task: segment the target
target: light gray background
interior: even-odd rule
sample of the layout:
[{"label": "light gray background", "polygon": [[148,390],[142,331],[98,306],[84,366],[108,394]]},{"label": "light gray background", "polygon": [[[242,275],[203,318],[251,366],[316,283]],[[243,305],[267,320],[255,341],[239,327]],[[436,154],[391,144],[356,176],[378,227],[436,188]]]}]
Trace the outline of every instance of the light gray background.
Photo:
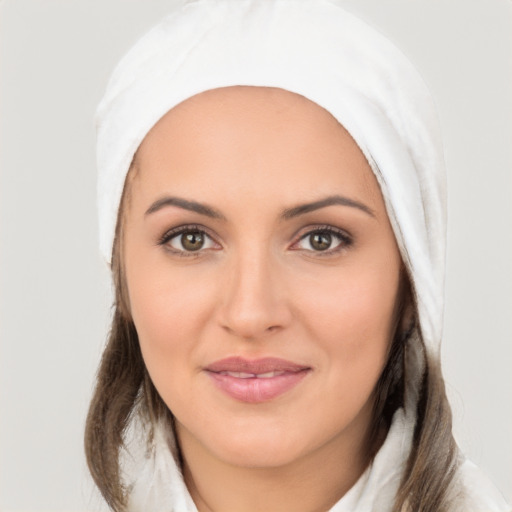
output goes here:
[{"label": "light gray background", "polygon": [[[1,222],[0,503],[1,511],[94,511],[103,509],[87,474],[82,448],[83,425],[95,370],[108,327],[110,300],[109,277],[97,251],[93,113],[111,69],[136,38],[168,11],[171,0],[3,0],[0,4],[1,41],[1,148],[0,217]],[[508,499],[512,501],[512,209],[511,205],[512,123],[512,5],[510,0],[345,0],[346,5],[386,33],[415,62],[431,88],[439,106],[449,172],[449,240],[446,323],[443,353],[445,375],[454,411],[456,437],[467,454],[486,471]]]}]

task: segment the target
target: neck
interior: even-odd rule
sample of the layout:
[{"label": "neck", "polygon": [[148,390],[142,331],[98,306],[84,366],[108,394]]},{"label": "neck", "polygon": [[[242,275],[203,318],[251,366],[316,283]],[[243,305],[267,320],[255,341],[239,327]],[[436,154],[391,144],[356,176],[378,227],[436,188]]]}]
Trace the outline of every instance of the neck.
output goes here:
[{"label": "neck", "polygon": [[241,467],[219,459],[206,450],[183,426],[178,425],[179,440],[185,462],[183,470],[186,484],[199,512],[251,512],[272,510],[274,512],[326,512],[355,484],[369,463],[366,447],[368,440],[368,423],[364,429],[357,424],[317,449],[298,459],[285,465],[276,467]]}]

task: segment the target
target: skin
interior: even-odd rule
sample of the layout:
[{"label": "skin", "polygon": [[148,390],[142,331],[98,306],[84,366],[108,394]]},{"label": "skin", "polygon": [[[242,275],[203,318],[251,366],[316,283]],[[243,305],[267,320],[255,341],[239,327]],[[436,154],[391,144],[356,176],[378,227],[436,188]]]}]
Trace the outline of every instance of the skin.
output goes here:
[{"label": "skin", "polygon": [[[185,480],[199,511],[326,511],[358,480],[368,463],[367,448],[375,385],[383,369],[397,325],[401,289],[401,260],[378,184],[364,156],[349,134],[328,112],[303,97],[276,88],[232,87],[204,92],[175,107],[156,124],[140,146],[129,181],[124,223],[123,257],[130,312],[135,323],[144,360],[157,391],[175,416],[178,438],[185,461]],[[217,389],[203,367],[230,356],[282,358],[311,368],[297,386],[271,401],[255,404],[238,401]],[[198,251],[185,251],[181,235],[162,240],[172,228],[193,225],[188,231],[206,230],[205,244]],[[343,204],[332,204],[284,218],[283,211],[335,195],[350,199]],[[218,212],[218,219],[164,201],[171,196],[201,203]],[[341,231],[343,237],[333,234],[327,250],[319,250],[308,233],[328,226]]]}]

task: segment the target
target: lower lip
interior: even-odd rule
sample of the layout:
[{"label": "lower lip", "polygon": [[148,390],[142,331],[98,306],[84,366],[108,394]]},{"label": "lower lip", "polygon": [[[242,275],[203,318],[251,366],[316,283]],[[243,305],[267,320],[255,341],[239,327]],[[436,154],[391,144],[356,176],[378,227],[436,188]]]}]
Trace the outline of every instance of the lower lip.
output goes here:
[{"label": "lower lip", "polygon": [[238,378],[228,375],[212,372],[207,372],[218,388],[232,398],[239,401],[249,403],[259,403],[269,401],[282,395],[296,386],[309,373],[310,369],[307,369],[296,372],[287,372],[278,376],[267,378]]}]

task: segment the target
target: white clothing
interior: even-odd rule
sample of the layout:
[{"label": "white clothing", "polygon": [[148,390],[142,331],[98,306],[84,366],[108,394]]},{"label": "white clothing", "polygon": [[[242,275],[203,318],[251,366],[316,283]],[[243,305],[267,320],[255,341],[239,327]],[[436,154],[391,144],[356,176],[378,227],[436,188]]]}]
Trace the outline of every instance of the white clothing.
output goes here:
[{"label": "white clothing", "polygon": [[[436,116],[431,98],[420,76],[400,51],[383,36],[341,8],[335,0],[187,0],[178,5],[172,13],[138,42],[122,60],[114,72],[97,113],[98,141],[100,248],[106,260],[110,261],[120,200],[126,176],[134,154],[148,132],[162,116],[182,101],[206,90],[237,85],[277,87],[302,95],[330,112],[350,133],[366,157],[379,183],[402,258],[410,277],[417,309],[418,325],[409,342],[405,390],[405,411],[414,411],[424,370],[424,348],[433,359],[439,357],[443,320],[446,212],[444,163]],[[351,490],[332,508],[331,512],[390,512],[404,465],[410,451],[414,419],[398,410],[386,440],[371,465]],[[135,476],[130,505],[131,512],[187,512],[196,510],[169,448],[173,442],[160,427],[151,452]],[[457,476],[465,493],[454,507],[457,512],[504,512],[510,510],[498,493],[470,462],[463,462]]]},{"label": "white clothing", "polygon": [[187,98],[210,89],[238,85],[278,87],[304,96],[327,110],[348,130],[367,158],[381,187],[387,210],[404,263],[407,267],[414,287],[423,342],[432,355],[438,355],[443,321],[446,210],[445,203],[445,170],[436,114],[429,92],[419,74],[406,58],[389,40],[337,5],[335,0],[194,0],[185,2],[140,40],[120,62],[113,74],[97,112],[98,193],[100,248],[106,260],[110,261],[118,210],[126,175],[135,152],[147,133],[166,112]]},{"label": "white clothing", "polygon": [[[371,464],[355,484],[328,512],[393,512],[392,507],[411,446],[414,427],[414,418],[407,417],[402,408],[395,413],[392,424],[385,441]],[[129,502],[129,512],[198,512],[186,487],[174,456],[174,439],[170,438],[165,428],[160,427],[156,430],[153,452],[149,454],[139,473],[134,475],[134,483]],[[456,477],[461,484],[454,487],[459,495],[453,497],[453,507],[450,512],[512,512],[512,508],[507,505],[503,497],[482,472],[467,459],[461,464]]]}]

